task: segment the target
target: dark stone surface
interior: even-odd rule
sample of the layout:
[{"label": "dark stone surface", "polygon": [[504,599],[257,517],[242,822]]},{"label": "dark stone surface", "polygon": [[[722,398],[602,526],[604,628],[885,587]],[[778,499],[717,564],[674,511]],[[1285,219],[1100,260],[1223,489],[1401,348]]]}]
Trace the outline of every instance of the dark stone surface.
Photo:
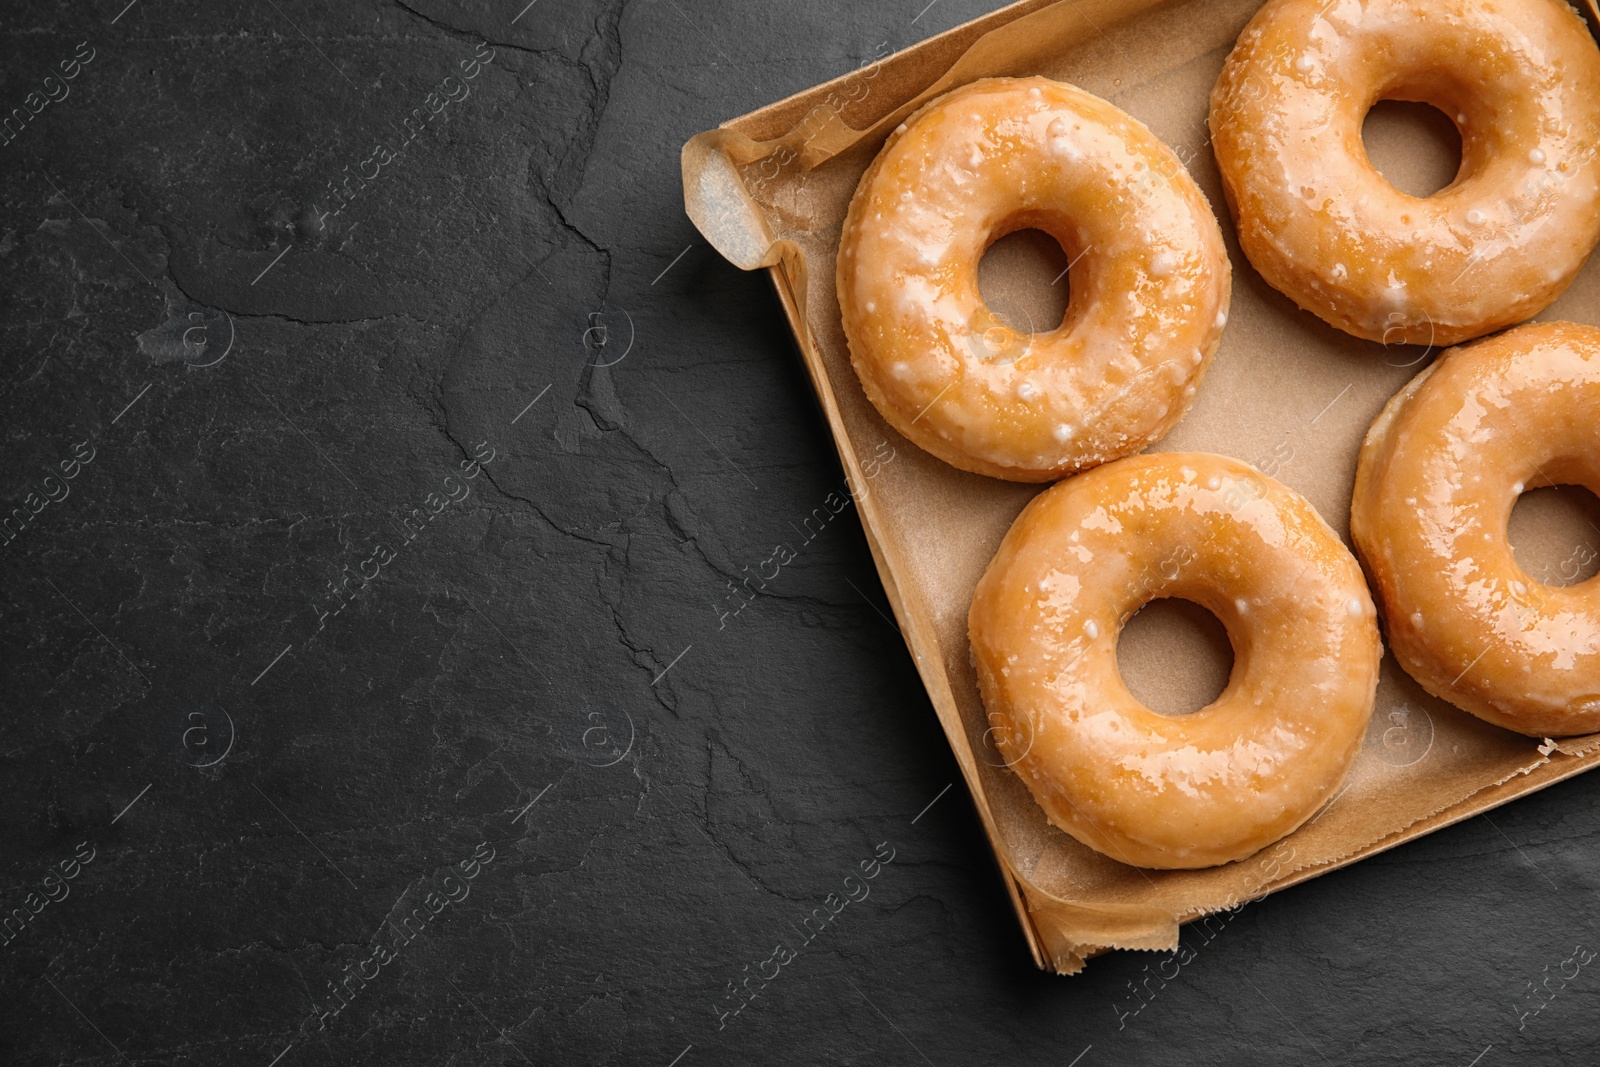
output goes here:
[{"label": "dark stone surface", "polygon": [[[1576,944],[1599,947],[1594,775],[1246,908],[1212,936],[1186,929],[1190,957],[1138,1012],[1132,988],[1161,957],[1118,953],[1065,980],[1033,971],[967,798],[941,733],[886,609],[855,516],[842,516],[738,616],[718,625],[728,588],[842,479],[766,279],[736,272],[700,241],[681,211],[676,153],[687,136],[983,12],[984,0],[876,5],[574,0],[365,3],[28,0],[1,14],[0,106],[43,105],[0,152],[5,510],[45,502],[3,549],[5,712],[0,725],[0,905],[26,915],[0,946],[0,1061],[9,1064],[955,1064],[1588,1062],[1600,1030],[1600,961],[1563,980]],[[803,946],[796,927],[880,846],[894,857],[822,934]],[[798,952],[751,1005],[719,1027],[717,1008],[782,942]],[[409,138],[402,120],[440,87],[457,96]],[[337,1015],[330,984],[360,969],[371,979]],[[346,199],[329,184],[378,170]],[[69,83],[45,77],[88,50]],[[1537,1015],[1530,986],[1561,990]]]}]

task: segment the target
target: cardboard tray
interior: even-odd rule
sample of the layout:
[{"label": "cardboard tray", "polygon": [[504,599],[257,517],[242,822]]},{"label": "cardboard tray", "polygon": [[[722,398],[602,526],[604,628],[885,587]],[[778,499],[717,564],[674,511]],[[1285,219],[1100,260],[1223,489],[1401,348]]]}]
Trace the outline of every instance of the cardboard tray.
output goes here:
[{"label": "cardboard tray", "polygon": [[[1239,252],[1205,129],[1208,95],[1229,49],[1261,0],[1024,0],[693,138],[682,151],[686,211],[710,243],[740,268],[769,270],[834,438],[885,590],[988,835],[1037,965],[1068,975],[1108,948],[1173,949],[1181,924],[1302,882],[1591,769],[1600,763],[1600,734],[1545,743],[1497,729],[1427,695],[1386,656],[1371,728],[1343,791],[1303,828],[1248,860],[1200,871],[1149,871],[1113,862],[1054,829],[994,748],[969,659],[965,619],[973,587],[1016,514],[1041,487],[1002,482],[952,469],[898,436],[867,401],[851,367],[834,292],[834,257],[845,210],[856,183],[890,131],[925,100],[979,77],[1041,74],[1077,84],[1136,116],[1176,151],[1217,210],[1235,270],[1230,325],[1190,413],[1154,450],[1211,450],[1249,461],[1303,493],[1347,541],[1349,502],[1360,441],[1384,402],[1437,353],[1360,341],[1329,327],[1267,286]],[[1193,671],[1154,651],[1160,640],[1118,650],[1123,669],[1142,692],[1194,693]],[[985,261],[985,296],[1027,304],[1029,291],[1048,285],[1053,262],[1024,248],[993,268]],[[1390,178],[1426,178],[1427,153],[1406,153],[1418,130],[1369,124],[1366,140],[1375,157],[1396,160]],[[1600,323],[1600,257],[1595,257],[1564,296],[1538,319]],[[1559,559],[1563,525],[1548,506],[1518,508],[1517,541]]]}]

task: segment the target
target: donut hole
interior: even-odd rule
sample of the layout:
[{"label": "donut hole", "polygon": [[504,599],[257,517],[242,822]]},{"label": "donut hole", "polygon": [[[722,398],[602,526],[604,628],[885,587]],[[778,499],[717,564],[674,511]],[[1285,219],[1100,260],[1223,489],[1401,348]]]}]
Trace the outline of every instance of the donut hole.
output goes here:
[{"label": "donut hole", "polygon": [[1055,329],[1064,322],[1070,301],[1070,268],[1072,261],[1060,242],[1053,236],[1041,230],[1025,228],[1004,235],[990,244],[978,263],[978,286],[980,295],[992,316],[1001,324],[1023,334],[1045,333]]},{"label": "donut hole", "polygon": [[1564,484],[1551,487],[1532,489],[1520,495],[1513,508],[1508,526],[1508,538],[1514,558],[1526,574],[1542,584],[1559,587],[1574,585],[1600,574],[1600,501],[1588,488]]},{"label": "donut hole", "polygon": [[1124,626],[1117,643],[1117,666],[1125,685],[1134,698],[1159,715],[1180,716],[1200,710],[1215,702],[1229,684],[1235,653],[1223,623],[1203,606],[1187,600],[1167,597],[1146,603]]},{"label": "donut hole", "polygon": [[1368,112],[1363,123],[1362,137],[1370,163],[1386,181],[1402,193],[1419,198],[1431,196],[1453,183],[1460,172],[1462,161],[1462,138],[1456,123],[1445,112],[1427,103],[1396,100],[1380,100]]}]

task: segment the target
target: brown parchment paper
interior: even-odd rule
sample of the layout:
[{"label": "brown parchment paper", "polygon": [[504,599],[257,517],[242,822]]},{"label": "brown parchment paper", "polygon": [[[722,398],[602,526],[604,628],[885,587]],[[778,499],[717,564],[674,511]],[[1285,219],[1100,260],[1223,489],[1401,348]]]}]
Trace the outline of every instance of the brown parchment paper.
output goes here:
[{"label": "brown parchment paper", "polygon": [[[1066,975],[1078,971],[1088,957],[1110,948],[1174,949],[1180,924],[1291,885],[1471,816],[1600,764],[1600,735],[1544,743],[1495,728],[1428,696],[1386,656],[1371,728],[1342,793],[1300,830],[1248,860],[1201,871],[1145,871],[1104,858],[1053,827],[993,746],[969,657],[965,618],[973,588],[1014,517],[1039,489],[956,471],[897,436],[867,401],[850,365],[834,290],[834,265],[842,219],[857,181],[891,129],[929,98],[980,77],[1040,74],[1078,84],[1141,119],[1181,157],[1218,212],[1235,270],[1231,321],[1190,414],[1154,450],[1209,450],[1251,462],[1302,492],[1347,541],[1349,504],[1360,440],[1385,401],[1437,354],[1426,349],[1378,345],[1350,338],[1296,307],[1261,281],[1238,249],[1205,128],[1209,93],[1227,53],[1260,0],[1025,0],[691,139],[681,153],[687,212],[709,242],[739,268],[769,268],[852,485],[864,488],[860,459],[888,440],[898,453],[855,499],[890,602],[988,833],[1036,963]],[[1600,265],[1592,261],[1562,299],[1538,318],[1600,323]],[[1185,688],[1180,667],[1154,656],[1142,664],[1122,657],[1123,668],[1145,686]],[[989,279],[1000,292],[1037,281],[1020,266]],[[1369,127],[1368,142],[1376,157],[1387,132]],[[1520,537],[1541,536],[1537,517],[1524,521]],[[1389,158],[1405,156],[1403,144],[1390,144]]]}]

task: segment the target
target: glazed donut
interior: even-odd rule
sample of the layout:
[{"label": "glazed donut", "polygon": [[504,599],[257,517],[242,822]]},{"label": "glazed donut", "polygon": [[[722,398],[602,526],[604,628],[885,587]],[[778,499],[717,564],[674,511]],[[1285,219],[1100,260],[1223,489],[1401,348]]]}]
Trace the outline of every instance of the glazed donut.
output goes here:
[{"label": "glazed donut", "polygon": [[[1211,96],[1210,126],[1225,193],[1245,253],[1264,279],[1304,308],[1351,335],[1388,344],[1450,345],[1523,321],[1543,309],[1567,288],[1600,236],[1600,188],[1595,153],[1600,137],[1600,53],[1581,18],[1562,0],[1270,0],[1251,20],[1227,60]],[[1371,166],[1362,138],[1363,119],[1378,100],[1423,101],[1452,117],[1461,134],[1462,160],[1454,182],[1429,197],[1412,197],[1394,188]]]},{"label": "glazed donut", "polygon": [[1360,454],[1351,512],[1351,532],[1382,606],[1388,637],[1400,664],[1429,692],[1489,722],[1532,736],[1552,737],[1600,731],[1600,578],[1561,588],[1540,583],[1519,567],[1507,542],[1508,519],[1516,499],[1526,488],[1573,483],[1600,489],[1600,329],[1553,322],[1530,325],[1447,352],[1391,400],[1370,429]]},{"label": "glazed donut", "polygon": [[[1165,434],[1186,410],[1223,330],[1230,296],[1230,269],[1219,227],[1208,203],[1177,159],[1142,123],[1076,87],[1037,78],[982,80],[949,93],[924,106],[894,133],[862,179],[849,207],[838,256],[837,291],[854,367],[870,400],[898,432],[942,460],[968,471],[1019,481],[1049,480],[1140,450]],[[978,292],[977,264],[992,241],[1026,227],[1053,235],[1071,259],[1069,307],[1060,325],[1034,333],[1022,333],[996,320]]]},{"label": "glazed donut", "polygon": [[[1242,859],[1296,829],[1334,795],[1360,747],[1373,706],[1381,649],[1372,602],[1355,560],[1307,501],[1287,487],[1228,457],[1175,452],[1127,458],[1060,483],[1034,498],[1016,521],[978,585],[968,620],[980,691],[995,728],[996,745],[1058,828],[1113,859],[1143,867],[1196,868]],[[1189,599],[1209,609],[1226,626],[1236,657],[1229,684],[1214,703],[1188,716],[1170,717],[1151,711],[1130,695],[1118,672],[1116,649],[1122,624],[1144,603],[1162,596]]]}]

